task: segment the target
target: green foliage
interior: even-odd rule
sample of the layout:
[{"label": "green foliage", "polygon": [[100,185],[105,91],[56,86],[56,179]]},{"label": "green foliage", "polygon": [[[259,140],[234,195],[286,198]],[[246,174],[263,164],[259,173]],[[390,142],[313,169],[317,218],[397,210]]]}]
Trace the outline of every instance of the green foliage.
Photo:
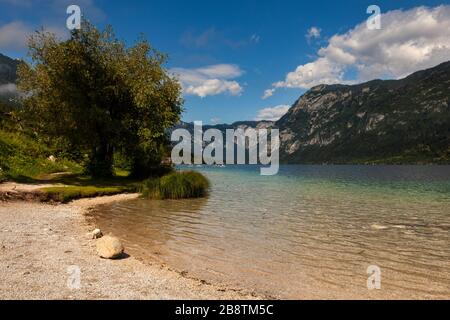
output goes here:
[{"label": "green foliage", "polygon": [[39,189],[42,193],[42,201],[52,201],[66,203],[76,199],[112,195],[129,192],[133,192],[135,190],[129,187],[106,187],[84,186],[66,186],[62,187],[52,187]]},{"label": "green foliage", "polygon": [[8,177],[7,178],[5,171],[4,173],[3,169],[0,168],[0,183],[7,181]]},{"label": "green foliage", "polygon": [[93,176],[111,176],[113,172],[114,152],[120,152],[130,158],[130,162],[134,167],[130,169],[137,174],[148,174],[147,167],[159,161],[165,130],[178,122],[182,108],[181,89],[177,80],[170,76],[163,66],[166,61],[166,57],[152,48],[146,40],[140,39],[134,46],[127,48],[125,44],[116,38],[110,27],[101,32],[84,20],[81,30],[74,30],[69,40],[60,43],[52,33],[38,32],[31,37],[29,43],[29,54],[32,60],[31,64],[21,64],[18,71],[19,79],[19,89],[27,94],[24,102],[30,122],[36,132],[66,140],[66,145],[74,149],[77,153],[88,154],[86,168]]},{"label": "green foliage", "polygon": [[210,185],[206,177],[199,173],[194,171],[184,171],[180,172],[174,172],[159,178],[150,179],[144,182],[142,189],[142,196],[153,199],[170,199],[193,198],[202,197],[206,195]]},{"label": "green foliage", "polygon": [[134,155],[130,163],[131,175],[134,177],[147,177],[151,176],[160,175],[161,168],[165,171],[161,166],[161,159],[168,153],[166,145],[170,145],[163,136],[153,140],[153,141],[148,143],[142,144],[139,147],[129,151],[133,153]]},{"label": "green foliage", "polygon": [[13,121],[15,116],[14,107],[10,102],[4,100],[0,98],[0,128],[10,128],[14,126],[14,121]]},{"label": "green foliage", "polygon": [[47,159],[52,153],[48,147],[23,134],[4,131],[0,129],[0,180],[6,180],[6,178],[18,180],[36,179],[44,175],[59,172],[65,172],[69,171],[75,173],[81,171],[81,167],[69,160],[59,158],[53,162]]}]

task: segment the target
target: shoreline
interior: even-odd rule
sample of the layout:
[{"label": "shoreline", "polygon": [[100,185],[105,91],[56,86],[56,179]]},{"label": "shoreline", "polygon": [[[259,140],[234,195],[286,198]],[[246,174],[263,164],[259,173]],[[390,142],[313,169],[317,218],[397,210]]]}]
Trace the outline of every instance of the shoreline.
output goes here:
[{"label": "shoreline", "polygon": [[[96,253],[95,242],[88,233],[94,229],[93,223],[88,218],[88,212],[98,205],[137,198],[139,194],[119,194],[117,195],[76,200],[67,204],[52,204],[17,200],[1,202],[0,211],[0,249],[2,256],[0,260],[0,299],[147,299],[222,299],[226,300],[261,299],[265,297],[244,289],[227,287],[226,285],[212,284],[202,280],[192,278],[160,264],[145,263],[132,256],[117,260],[102,259]],[[71,289],[68,282],[72,280],[70,270],[74,266],[80,269],[80,289]],[[106,235],[109,230],[102,230]]]}]

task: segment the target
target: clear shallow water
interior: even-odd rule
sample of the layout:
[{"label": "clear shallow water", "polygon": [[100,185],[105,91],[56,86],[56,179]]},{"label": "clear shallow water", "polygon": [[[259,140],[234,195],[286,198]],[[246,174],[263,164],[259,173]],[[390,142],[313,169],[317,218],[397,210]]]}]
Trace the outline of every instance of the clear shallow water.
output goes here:
[{"label": "clear shallow water", "polygon": [[[202,172],[211,180],[212,187],[209,197],[204,199],[154,201],[150,200],[135,200],[101,207],[93,213],[96,222],[102,230],[113,233],[123,239],[129,253],[149,261],[157,260],[196,278],[242,287],[275,297],[290,298],[450,298],[450,166],[293,166],[282,166],[277,176],[260,176],[257,166],[198,167],[192,168]],[[368,275],[366,271],[369,264],[381,267],[381,289],[368,291],[366,283]]]}]

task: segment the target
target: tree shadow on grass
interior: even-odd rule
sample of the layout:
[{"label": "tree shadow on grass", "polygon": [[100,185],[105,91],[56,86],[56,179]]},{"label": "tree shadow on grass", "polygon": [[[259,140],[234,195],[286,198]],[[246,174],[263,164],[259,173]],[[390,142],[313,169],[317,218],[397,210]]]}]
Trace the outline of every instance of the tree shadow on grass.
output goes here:
[{"label": "tree shadow on grass", "polygon": [[38,178],[33,178],[25,176],[18,176],[10,177],[11,180],[19,183],[34,184],[60,184],[68,186],[73,186],[86,187],[91,186],[100,188],[105,187],[127,187],[134,188],[140,185],[141,180],[128,177],[124,176],[117,176],[109,178],[94,178],[90,176],[81,174],[63,173],[56,173],[50,174],[43,175]]}]

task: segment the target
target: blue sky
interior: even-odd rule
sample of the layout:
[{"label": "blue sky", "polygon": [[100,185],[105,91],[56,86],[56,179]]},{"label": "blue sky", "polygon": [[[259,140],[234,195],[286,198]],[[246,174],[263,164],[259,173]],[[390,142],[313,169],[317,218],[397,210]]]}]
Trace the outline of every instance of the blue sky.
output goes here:
[{"label": "blue sky", "polygon": [[[83,14],[100,27],[111,24],[119,37],[131,44],[141,33],[159,50],[169,55],[168,68],[183,79],[186,112],[182,115],[185,121],[201,120],[207,123],[279,117],[305,90],[319,83],[357,82],[376,77],[387,78],[398,78],[417,70],[450,59],[450,45],[445,38],[450,38],[447,22],[450,18],[448,7],[437,7],[449,3],[444,1],[304,1],[164,1],[128,1],[84,0],[80,1],[50,0],[0,0],[0,52],[15,57],[23,57],[27,49],[20,43],[22,35],[42,25],[62,36],[65,32],[66,9],[69,4],[79,4]],[[369,18],[367,7],[373,4],[380,6],[382,28],[367,35],[361,26]],[[427,6],[425,10],[417,11],[419,6]]]}]

